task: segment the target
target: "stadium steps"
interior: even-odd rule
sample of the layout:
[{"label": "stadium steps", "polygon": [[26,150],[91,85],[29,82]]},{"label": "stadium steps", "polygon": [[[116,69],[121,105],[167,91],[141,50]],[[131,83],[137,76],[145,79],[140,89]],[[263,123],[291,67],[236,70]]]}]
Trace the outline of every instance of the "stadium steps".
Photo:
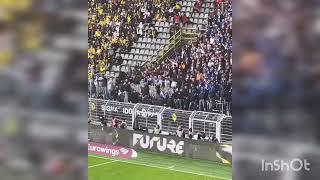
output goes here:
[{"label": "stadium steps", "polygon": [[159,34],[156,38],[152,38],[140,37],[137,42],[133,43],[130,52],[124,53],[116,53],[116,56],[119,55],[121,56],[123,60],[123,64],[119,66],[113,66],[111,67],[110,76],[117,76],[119,71],[128,72],[133,66],[140,65],[147,61],[153,56],[157,55],[157,51],[170,43],[169,41],[170,37],[169,30],[170,23],[168,22],[157,22],[156,21],[155,26]]},{"label": "stadium steps", "polygon": [[[208,23],[208,18],[211,11],[212,13],[213,8],[213,4],[212,0],[205,0],[201,8],[199,13],[193,13],[192,18],[189,19],[195,24],[186,25],[188,26],[184,29],[183,33],[192,34],[198,32],[198,30],[205,29]],[[191,15],[193,10],[193,6],[196,0],[184,0],[186,1],[182,1],[182,7],[181,12],[185,12],[189,17]]]},{"label": "stadium steps", "polygon": [[[170,22],[155,22],[155,27],[159,33],[157,38],[152,38],[140,37],[137,42],[133,43],[130,52],[125,53],[121,53],[117,52],[116,55],[120,55],[123,60],[123,64],[119,66],[112,66],[108,76],[115,77],[119,75],[119,71],[128,72],[132,68],[137,65],[141,65],[147,61],[153,56],[157,55],[157,51],[161,48],[169,44],[169,40],[170,36],[169,32],[169,28],[173,21],[171,18]],[[212,10],[213,2],[209,0],[205,0],[201,8],[199,13],[194,13],[190,20],[196,24],[189,24],[184,28],[183,33],[187,34],[186,39],[192,40],[194,35],[200,31],[198,30],[206,29],[209,14]],[[193,6],[196,0],[186,0],[181,2],[182,6],[181,12],[186,12],[187,16],[188,15],[192,14]]]}]

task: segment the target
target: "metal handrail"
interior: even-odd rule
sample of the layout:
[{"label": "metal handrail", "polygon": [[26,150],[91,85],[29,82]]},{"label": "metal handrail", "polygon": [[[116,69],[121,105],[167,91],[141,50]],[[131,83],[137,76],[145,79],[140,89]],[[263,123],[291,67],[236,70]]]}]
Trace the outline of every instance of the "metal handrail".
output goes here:
[{"label": "metal handrail", "polygon": [[182,38],[182,31],[180,28],[173,36],[169,38],[169,41],[170,43],[166,45],[164,45],[159,49],[157,50],[156,55],[151,56],[142,66],[145,66],[152,63],[157,61],[159,59],[163,59],[163,57],[164,57],[181,42]]}]

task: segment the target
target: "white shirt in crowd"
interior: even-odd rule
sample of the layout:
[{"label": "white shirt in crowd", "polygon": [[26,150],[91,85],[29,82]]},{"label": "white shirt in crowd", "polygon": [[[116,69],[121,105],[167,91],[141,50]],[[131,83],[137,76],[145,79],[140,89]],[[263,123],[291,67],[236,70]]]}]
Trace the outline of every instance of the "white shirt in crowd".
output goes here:
[{"label": "white shirt in crowd", "polygon": [[165,80],[165,87],[168,88],[170,87],[170,80],[166,79]]},{"label": "white shirt in crowd", "polygon": [[113,88],[113,81],[111,77],[107,82],[107,89],[110,93]]},{"label": "white shirt in crowd", "polygon": [[177,82],[176,81],[172,81],[171,86],[173,88],[177,87]]},{"label": "white shirt in crowd", "polygon": [[211,37],[210,40],[210,44],[213,45],[214,45],[215,41],[214,37]]},{"label": "white shirt in crowd", "polygon": [[178,137],[182,137],[183,135],[183,130],[179,131],[178,129],[176,132]]},{"label": "white shirt in crowd", "polygon": [[159,128],[154,128],[154,134],[160,134],[161,129],[160,128],[158,129]]}]

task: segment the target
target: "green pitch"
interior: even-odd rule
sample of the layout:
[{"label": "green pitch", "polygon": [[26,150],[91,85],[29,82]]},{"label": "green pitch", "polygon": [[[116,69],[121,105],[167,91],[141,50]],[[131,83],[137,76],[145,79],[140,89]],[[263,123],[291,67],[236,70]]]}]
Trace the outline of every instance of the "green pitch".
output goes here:
[{"label": "green pitch", "polygon": [[232,170],[230,165],[225,165],[208,161],[195,160],[184,158],[179,158],[171,156],[167,156],[156,154],[138,152],[138,158],[134,160],[120,160],[97,156],[93,155],[89,155],[88,160],[88,180],[232,180]]}]

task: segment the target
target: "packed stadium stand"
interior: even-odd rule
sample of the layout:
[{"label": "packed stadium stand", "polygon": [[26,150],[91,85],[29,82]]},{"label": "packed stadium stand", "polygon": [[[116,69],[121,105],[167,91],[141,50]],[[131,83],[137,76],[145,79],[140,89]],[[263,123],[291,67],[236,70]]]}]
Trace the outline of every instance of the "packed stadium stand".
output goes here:
[{"label": "packed stadium stand", "polygon": [[1,82],[0,95],[1,100],[0,104],[1,148],[0,159],[1,165],[0,169],[1,179],[22,179],[26,180],[37,179],[68,179],[87,180],[87,137],[86,108],[80,105],[86,106],[87,86],[86,87],[87,75],[86,62],[78,59],[87,59],[87,2],[72,0],[46,1],[22,0],[20,1],[0,1],[0,30],[0,62],[1,66],[0,75]]},{"label": "packed stadium stand", "polygon": [[106,99],[129,103],[143,103],[169,107],[177,109],[216,112],[231,114],[232,71],[232,13],[231,0],[218,0],[214,1],[204,0],[186,0],[182,1],[172,0],[161,1],[157,0],[141,1],[137,0],[125,1],[113,1],[89,0],[89,47],[88,56],[89,60],[88,73],[89,96],[93,98]]}]

